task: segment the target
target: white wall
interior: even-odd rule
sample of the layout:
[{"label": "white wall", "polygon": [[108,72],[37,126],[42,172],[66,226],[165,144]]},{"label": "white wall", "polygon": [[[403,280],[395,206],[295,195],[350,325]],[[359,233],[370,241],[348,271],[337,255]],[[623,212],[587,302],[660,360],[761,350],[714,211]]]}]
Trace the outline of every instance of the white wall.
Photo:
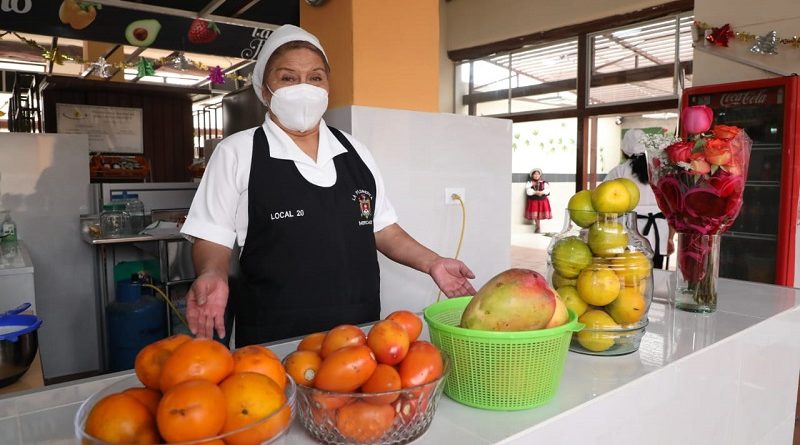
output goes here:
[{"label": "white wall", "polygon": [[[764,65],[780,72],[793,73],[800,72],[800,49],[792,48],[787,45],[779,45],[778,55],[759,55],[749,53],[750,43],[730,39],[729,48],[709,49],[712,54],[698,48],[694,52],[693,85],[697,86],[775,77],[776,74],[749,66],[745,61]],[[777,31],[779,38],[797,35],[800,28],[800,4],[795,0],[770,0],[766,2],[754,2],[750,0],[696,0],[694,10],[696,19],[718,27],[728,22],[735,31],[743,31],[761,35],[773,30]],[[726,57],[735,57],[744,61],[730,60]]]},{"label": "white wall", "polygon": [[[453,256],[457,247],[461,221],[460,205],[444,205],[445,187],[461,187],[465,189],[467,220],[461,258],[477,275],[473,285],[477,288],[497,273],[510,267],[510,211],[511,137],[511,121],[504,120],[454,115],[383,109],[354,106],[329,111],[325,116],[327,122],[351,133],[371,150],[384,176],[388,196],[398,213],[400,225],[416,239],[443,256]],[[418,311],[435,301],[438,289],[429,277],[381,257],[382,314],[403,308]]]},{"label": "white wall", "polygon": [[79,215],[87,210],[89,176],[88,161],[88,136],[81,135],[0,133],[0,207],[10,210],[17,224],[20,237],[27,246],[34,266],[37,313],[44,321],[39,333],[40,350],[45,377],[50,378],[98,369],[98,339],[92,258],[92,248],[81,240]]}]

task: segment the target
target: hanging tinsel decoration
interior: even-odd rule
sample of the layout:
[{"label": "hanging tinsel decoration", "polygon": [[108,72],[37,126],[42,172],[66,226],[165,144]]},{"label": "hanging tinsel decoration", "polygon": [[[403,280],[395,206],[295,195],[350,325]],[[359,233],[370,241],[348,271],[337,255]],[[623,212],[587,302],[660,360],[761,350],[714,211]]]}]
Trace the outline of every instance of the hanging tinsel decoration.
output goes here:
[{"label": "hanging tinsel decoration", "polygon": [[730,24],[726,24],[721,27],[717,28],[716,27],[712,28],[711,33],[706,36],[706,40],[710,42],[716,46],[728,47],[728,42],[731,37],[734,37],[734,33],[731,28]]},{"label": "hanging tinsel decoration", "polygon": [[209,67],[209,74],[208,79],[214,84],[220,85],[225,83],[225,79],[224,74],[220,66],[213,67]]},{"label": "hanging tinsel decoration", "polygon": [[42,57],[46,60],[51,61],[58,65],[62,65],[67,58],[57,47],[50,50],[43,51]]},{"label": "hanging tinsel decoration", "polygon": [[137,74],[138,78],[155,75],[155,70],[153,64],[147,59],[141,56],[137,65]]},{"label": "hanging tinsel decoration", "polygon": [[758,54],[769,55],[774,55],[778,54],[777,47],[779,40],[777,36],[777,32],[773,30],[762,36],[755,36],[756,42],[750,49],[750,52]]},{"label": "hanging tinsel decoration", "polygon": [[173,68],[183,71],[189,68],[189,62],[185,56],[183,52],[179,52],[173,59],[172,62]]},{"label": "hanging tinsel decoration", "polygon": [[108,78],[112,75],[110,70],[113,66],[107,62],[107,60],[103,57],[99,57],[97,61],[91,64],[94,74],[104,78]]}]

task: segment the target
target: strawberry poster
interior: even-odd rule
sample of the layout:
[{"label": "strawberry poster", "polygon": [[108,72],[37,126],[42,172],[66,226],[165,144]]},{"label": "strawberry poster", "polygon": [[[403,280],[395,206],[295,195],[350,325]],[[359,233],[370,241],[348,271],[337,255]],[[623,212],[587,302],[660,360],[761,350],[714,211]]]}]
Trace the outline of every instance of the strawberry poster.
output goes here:
[{"label": "strawberry poster", "polygon": [[136,46],[249,59],[254,59],[273,27],[284,23],[265,24],[270,22],[268,16],[262,19],[265,23],[264,28],[257,28],[219,23],[202,19],[194,19],[104,5],[96,2],[80,0],[0,0],[0,28],[7,31],[14,31]]}]

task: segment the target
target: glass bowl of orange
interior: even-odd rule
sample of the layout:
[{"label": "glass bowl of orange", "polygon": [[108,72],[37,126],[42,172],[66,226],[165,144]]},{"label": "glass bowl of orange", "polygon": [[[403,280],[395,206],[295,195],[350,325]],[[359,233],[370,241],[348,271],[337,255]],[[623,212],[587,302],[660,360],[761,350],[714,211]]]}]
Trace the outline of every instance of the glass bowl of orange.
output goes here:
[{"label": "glass bowl of orange", "polygon": [[178,335],[150,344],[137,355],[134,375],[124,377],[97,392],[81,404],[75,417],[74,428],[78,443],[85,445],[131,444],[245,445],[285,443],[293,420],[297,385],[285,372],[279,358],[264,346],[250,346],[232,353],[218,342]]},{"label": "glass bowl of orange", "polygon": [[326,444],[335,445],[401,445],[414,441],[426,432],[432,421],[450,368],[448,357],[442,354],[442,365],[441,374],[435,379],[426,383],[394,390],[373,392],[363,392],[378,386],[388,386],[385,382],[391,381],[396,373],[391,366],[379,364],[372,374],[371,380],[378,383],[365,383],[360,392],[345,392],[329,391],[298,384],[296,410],[299,421],[315,440]]}]

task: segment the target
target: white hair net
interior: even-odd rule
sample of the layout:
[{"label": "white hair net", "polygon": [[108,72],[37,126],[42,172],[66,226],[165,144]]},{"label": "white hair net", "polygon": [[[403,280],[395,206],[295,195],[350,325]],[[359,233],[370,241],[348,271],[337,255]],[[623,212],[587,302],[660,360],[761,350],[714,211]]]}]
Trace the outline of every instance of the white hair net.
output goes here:
[{"label": "white hair net", "polygon": [[320,50],[325,57],[327,63],[327,56],[319,41],[315,36],[299,27],[287,24],[280,27],[269,36],[260,51],[258,55],[255,67],[252,74],[252,86],[257,96],[265,106],[269,105],[263,96],[262,87],[266,66],[269,59],[276,49],[285,44],[294,41],[304,41],[310,43]]},{"label": "white hair net", "polygon": [[645,133],[640,129],[630,129],[625,134],[621,142],[621,148],[624,153],[629,156],[632,156],[644,153],[645,149],[644,141],[646,137]]}]

